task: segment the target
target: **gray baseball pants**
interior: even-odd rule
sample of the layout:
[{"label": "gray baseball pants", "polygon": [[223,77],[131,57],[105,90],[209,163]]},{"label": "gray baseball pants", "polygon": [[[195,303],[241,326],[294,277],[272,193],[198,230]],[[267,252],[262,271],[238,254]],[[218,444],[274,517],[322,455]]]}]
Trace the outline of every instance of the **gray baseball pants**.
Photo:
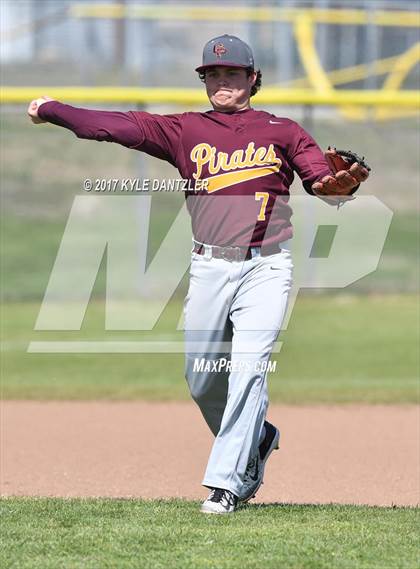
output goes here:
[{"label": "gray baseball pants", "polygon": [[189,289],[184,304],[184,317],[186,364],[185,375],[193,398],[199,406],[204,418],[215,437],[203,482],[203,486],[227,489],[238,495],[243,483],[243,479],[249,458],[257,449],[264,436],[264,422],[268,405],[266,369],[286,311],[288,295],[292,281],[292,264],[290,251],[286,248],[273,255],[262,257],[259,248],[252,249],[253,256],[250,260],[232,262],[212,257],[207,246],[205,256],[192,252]]}]

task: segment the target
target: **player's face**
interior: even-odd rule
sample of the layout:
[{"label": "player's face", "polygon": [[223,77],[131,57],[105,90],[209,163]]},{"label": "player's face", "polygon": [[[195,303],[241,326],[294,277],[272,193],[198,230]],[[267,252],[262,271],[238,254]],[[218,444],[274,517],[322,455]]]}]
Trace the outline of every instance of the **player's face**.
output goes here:
[{"label": "player's face", "polygon": [[245,69],[239,68],[219,66],[215,66],[205,71],[205,83],[208,96],[214,110],[225,112],[249,108],[250,104],[250,95],[251,89],[256,79],[256,74],[255,72],[248,76]]}]

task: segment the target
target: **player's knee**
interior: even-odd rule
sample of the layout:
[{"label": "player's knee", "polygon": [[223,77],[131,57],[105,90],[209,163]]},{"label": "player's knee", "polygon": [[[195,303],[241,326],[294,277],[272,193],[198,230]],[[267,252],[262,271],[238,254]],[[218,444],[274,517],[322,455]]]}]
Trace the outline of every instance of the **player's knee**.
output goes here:
[{"label": "player's knee", "polygon": [[208,373],[204,369],[196,368],[196,362],[197,358],[192,358],[187,356],[186,360],[185,371],[185,377],[187,381],[192,398],[197,401],[203,398],[208,390]]},{"label": "player's knee", "polygon": [[207,399],[209,390],[203,381],[197,381],[197,373],[195,375],[196,377],[190,377],[186,376],[191,396],[194,401],[198,404],[202,402]]},{"label": "player's knee", "polygon": [[189,388],[192,399],[200,406],[208,404],[212,399],[217,398],[217,395],[213,379],[208,373],[195,372],[191,370],[187,369],[185,375]]}]

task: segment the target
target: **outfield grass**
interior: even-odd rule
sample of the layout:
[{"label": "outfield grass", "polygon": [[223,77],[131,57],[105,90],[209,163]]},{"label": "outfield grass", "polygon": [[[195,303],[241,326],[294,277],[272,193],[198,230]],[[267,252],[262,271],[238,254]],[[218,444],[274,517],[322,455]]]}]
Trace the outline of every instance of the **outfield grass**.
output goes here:
[{"label": "outfield grass", "polygon": [[[1,233],[2,297],[5,300],[19,301],[24,300],[37,300],[43,297],[65,227],[66,218],[56,219],[40,219],[10,214],[2,217]],[[418,213],[401,213],[395,212],[377,270],[347,288],[350,293],[383,292],[414,292],[418,290],[419,283],[418,260],[420,251],[418,241],[420,232]],[[152,259],[170,226],[181,204],[169,201],[165,205],[162,196],[156,194],[153,198],[148,244],[149,260]],[[99,297],[104,295],[105,287],[105,270],[99,272],[93,295]]]},{"label": "outfield grass", "polygon": [[323,505],[250,505],[227,517],[205,516],[199,513],[199,503],[178,500],[152,501],[96,499],[78,500],[7,498],[0,503],[3,520],[1,566],[10,569],[104,569],[108,568],[129,569],[256,569],[375,569],[417,569],[419,559],[418,508],[389,508]]},{"label": "outfield grass", "polygon": [[[281,334],[280,339],[284,342],[281,352],[273,357],[277,362],[276,372],[269,375],[269,387],[272,401],[286,403],[332,403],[339,402],[392,403],[412,403],[418,401],[419,391],[419,302],[415,295],[349,296],[339,295],[329,297],[313,295],[298,297],[288,330]],[[30,340],[109,340],[174,339],[182,342],[182,332],[176,332],[175,328],[182,309],[181,301],[172,299],[153,332],[104,332],[104,304],[96,301],[90,304],[81,332],[34,332],[33,327],[40,304],[28,303],[10,303],[3,306],[2,396],[13,399],[129,399],[174,400],[190,399],[184,378],[184,362],[182,354],[43,354],[25,353]]]}]

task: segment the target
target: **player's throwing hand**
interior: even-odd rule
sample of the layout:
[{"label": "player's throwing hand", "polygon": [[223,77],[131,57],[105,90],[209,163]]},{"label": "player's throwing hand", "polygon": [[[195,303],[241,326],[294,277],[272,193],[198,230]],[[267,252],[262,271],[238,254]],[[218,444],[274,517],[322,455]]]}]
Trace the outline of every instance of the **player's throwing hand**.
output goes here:
[{"label": "player's throwing hand", "polygon": [[38,117],[38,110],[40,106],[46,102],[55,100],[45,95],[30,102],[27,112],[31,120],[34,124],[38,124],[48,122]]}]

